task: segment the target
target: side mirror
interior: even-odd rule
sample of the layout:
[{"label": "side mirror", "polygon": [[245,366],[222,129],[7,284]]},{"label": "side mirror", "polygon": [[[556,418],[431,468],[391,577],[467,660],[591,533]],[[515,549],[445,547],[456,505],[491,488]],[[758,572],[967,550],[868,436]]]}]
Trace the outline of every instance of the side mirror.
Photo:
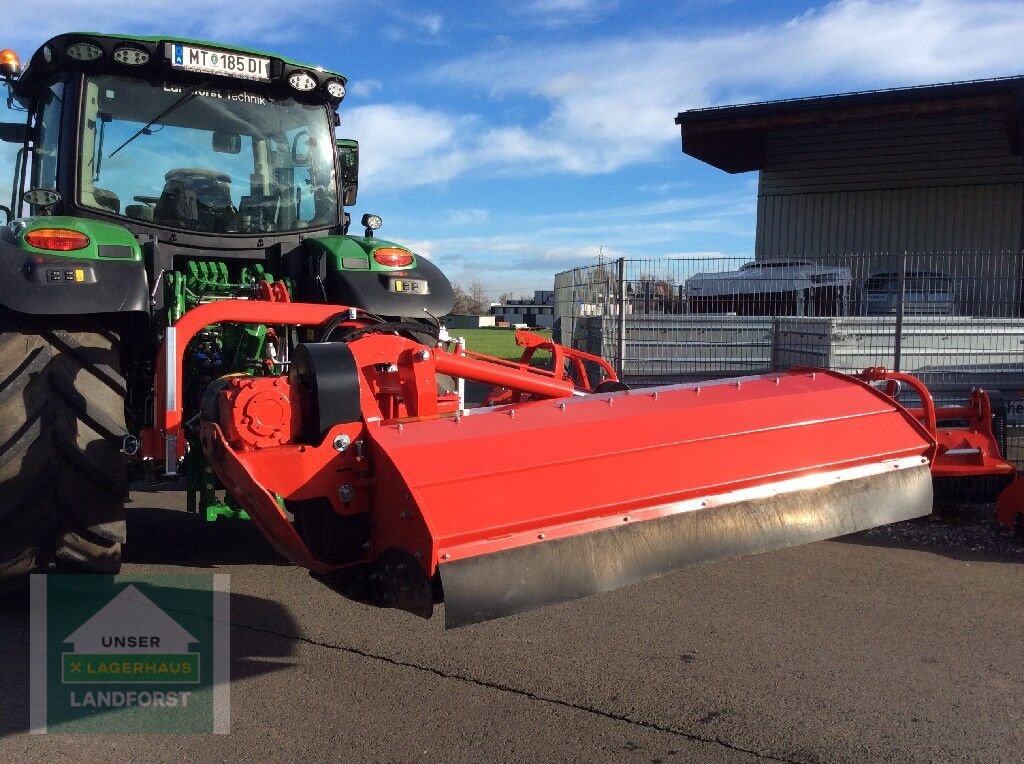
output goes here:
[{"label": "side mirror", "polygon": [[28,135],[28,129],[26,124],[22,123],[0,123],[0,141],[12,143],[24,143]]},{"label": "side mirror", "polygon": [[352,139],[336,139],[340,183],[342,188],[342,206],[351,206],[356,204],[358,184],[359,149],[358,141]]},{"label": "side mirror", "polygon": [[212,137],[212,150],[218,153],[239,154],[241,150],[241,136],[237,133],[222,131],[214,131]]}]

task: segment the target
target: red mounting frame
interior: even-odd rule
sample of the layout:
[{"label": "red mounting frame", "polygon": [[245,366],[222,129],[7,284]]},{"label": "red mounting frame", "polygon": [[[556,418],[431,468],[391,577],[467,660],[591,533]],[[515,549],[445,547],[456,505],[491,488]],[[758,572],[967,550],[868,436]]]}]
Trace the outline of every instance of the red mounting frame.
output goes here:
[{"label": "red mounting frame", "polygon": [[[895,400],[900,383],[909,386],[921,399],[921,408],[907,408],[922,424],[937,443],[938,449],[932,464],[932,474],[937,477],[958,477],[1012,475],[1016,474],[1016,467],[1001,456],[992,428],[992,413],[990,398],[983,390],[976,388],[971,391],[967,404],[962,406],[936,407],[931,393],[920,379],[905,373],[890,371],[882,367],[871,367],[859,376],[868,382],[886,382],[885,392]],[[966,420],[966,427],[946,428],[937,424],[945,420]]]},{"label": "red mounting frame", "polygon": [[166,473],[175,475],[177,462],[185,453],[185,441],[182,430],[183,418],[182,414],[183,368],[184,353],[190,341],[206,326],[228,322],[285,326],[316,326],[348,309],[338,306],[270,301],[225,300],[197,306],[183,315],[173,326],[168,328],[158,356],[155,375],[155,429],[143,433],[142,456],[153,458],[164,457]]},{"label": "red mounting frame", "polygon": [[[175,474],[178,460],[185,455],[186,441],[183,431],[183,360],[188,343],[205,327],[221,323],[265,324],[271,326],[316,326],[352,310],[346,306],[287,302],[287,292],[274,284],[261,288],[261,299],[253,301],[227,300],[197,306],[183,315],[166,333],[156,364],[154,428],[143,432],[141,456],[164,460],[166,474]],[[568,360],[583,383],[582,391],[589,391],[594,384],[587,373],[586,362],[596,363],[608,380],[617,380],[614,370],[602,358],[558,345],[537,335],[521,331],[516,334],[517,343],[525,348],[521,362],[504,361],[469,352],[454,353],[437,350],[425,354],[410,351],[403,354],[399,369],[410,415],[428,415],[437,409],[435,375],[440,373],[503,387],[537,398],[559,398],[581,394],[563,369]],[[529,362],[538,349],[552,352],[555,372],[530,366]],[[356,323],[366,314],[356,310]],[[413,367],[424,373],[417,375]]]}]

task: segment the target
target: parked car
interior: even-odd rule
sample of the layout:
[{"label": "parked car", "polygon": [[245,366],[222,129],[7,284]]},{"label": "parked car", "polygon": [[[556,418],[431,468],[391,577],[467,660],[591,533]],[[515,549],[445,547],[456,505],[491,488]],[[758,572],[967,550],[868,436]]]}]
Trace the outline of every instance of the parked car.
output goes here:
[{"label": "parked car", "polygon": [[848,298],[852,280],[850,268],[825,265],[805,260],[772,260],[748,262],[735,271],[720,273],[698,273],[686,280],[686,295],[691,312],[712,313],[736,313],[742,315],[842,315],[844,301]]},{"label": "parked car", "polygon": [[[956,300],[953,277],[940,272],[926,271],[908,271],[905,275],[905,284],[903,292],[903,315],[956,315]],[[861,314],[866,315],[895,315],[898,309],[900,273],[888,271],[874,274],[864,282],[861,299]]]}]

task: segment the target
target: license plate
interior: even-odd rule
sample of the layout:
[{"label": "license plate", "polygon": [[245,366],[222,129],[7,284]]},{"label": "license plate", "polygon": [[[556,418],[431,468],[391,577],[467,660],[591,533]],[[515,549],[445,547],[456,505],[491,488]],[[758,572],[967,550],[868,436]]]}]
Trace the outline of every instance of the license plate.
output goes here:
[{"label": "license plate", "polygon": [[182,44],[168,43],[167,48],[172,68],[188,71],[232,77],[252,80],[269,81],[270,59],[238,53],[229,53]]},{"label": "license plate", "polygon": [[422,295],[429,293],[428,283],[426,280],[410,279],[402,279],[392,278],[390,281],[390,290],[394,292],[418,294]]}]

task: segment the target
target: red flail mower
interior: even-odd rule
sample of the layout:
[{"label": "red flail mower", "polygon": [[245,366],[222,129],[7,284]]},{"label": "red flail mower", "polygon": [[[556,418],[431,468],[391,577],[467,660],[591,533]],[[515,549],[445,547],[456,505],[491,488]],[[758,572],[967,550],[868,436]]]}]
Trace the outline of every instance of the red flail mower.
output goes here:
[{"label": "red flail mower", "polygon": [[[214,383],[204,398],[201,443],[214,472],[279,552],[330,583],[358,570],[376,602],[430,616],[435,602],[444,599],[446,626],[463,625],[617,588],[692,564],[788,547],[925,515],[932,509],[932,478],[1016,474],[995,446],[988,397],[976,390],[964,407],[936,408],[928,391],[916,378],[875,368],[855,377],[823,369],[628,390],[605,361],[521,331],[516,337],[525,354],[518,364],[475,354],[352,309],[271,301],[227,301],[200,306],[187,313],[167,335],[158,376],[157,431],[147,445],[173,463],[185,452],[180,401],[183,348],[202,327],[220,322],[257,323],[284,327],[330,327],[329,340],[296,345],[288,376],[231,376]],[[464,408],[457,380],[483,383],[495,389],[480,407]],[[1000,518],[1011,524],[1024,496],[1020,481],[1006,491]],[[908,385],[921,405],[908,409],[895,400]],[[538,352],[551,359],[544,369],[531,361]]]}]

